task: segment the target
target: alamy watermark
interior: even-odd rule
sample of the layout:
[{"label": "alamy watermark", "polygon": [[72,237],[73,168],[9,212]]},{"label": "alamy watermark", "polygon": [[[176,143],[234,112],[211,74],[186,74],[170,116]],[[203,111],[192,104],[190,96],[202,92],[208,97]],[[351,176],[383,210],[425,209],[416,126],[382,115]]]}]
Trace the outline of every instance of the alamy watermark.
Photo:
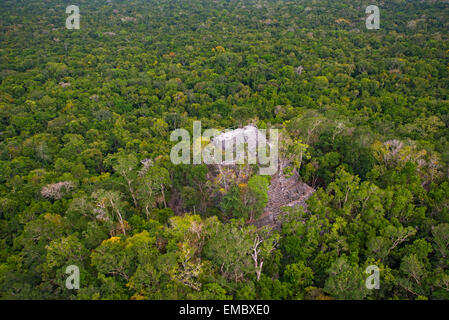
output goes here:
[{"label": "alamy watermark", "polygon": [[366,288],[370,290],[375,289],[379,289],[380,287],[380,273],[379,268],[375,265],[370,265],[365,269],[365,273],[370,275],[366,278],[365,283]]},{"label": "alamy watermark", "polygon": [[71,5],[66,8],[66,14],[71,14],[67,17],[66,22],[66,28],[71,30],[72,29],[80,30],[80,12],[79,7],[74,5]]},{"label": "alamy watermark", "polygon": [[185,129],[176,129],[171,133],[170,140],[175,142],[180,141],[171,149],[170,158],[173,164],[199,164],[203,163],[207,164],[224,165],[249,164],[259,164],[259,175],[272,175],[278,171],[278,142],[279,138],[278,129],[269,129],[269,140],[267,134],[267,130],[249,126],[233,130],[227,130],[223,132],[217,129],[206,129],[202,134],[201,125],[201,121],[193,121],[193,139],[191,139],[190,133]]},{"label": "alamy watermark", "polygon": [[366,28],[370,30],[380,29],[380,11],[378,7],[374,5],[369,5],[366,9],[366,14],[370,14],[369,15],[366,20]]},{"label": "alamy watermark", "polygon": [[[370,15],[366,19],[366,28],[370,30],[375,30],[380,29],[380,11],[378,6],[374,5],[370,5],[366,8],[365,13]],[[80,11],[78,6],[74,5],[71,5],[66,8],[66,14],[70,14],[66,20],[66,28],[70,30],[74,29],[79,30],[80,28]]]},{"label": "alamy watermark", "polygon": [[65,273],[69,275],[66,280],[65,284],[67,289],[72,290],[74,289],[77,290],[80,288],[80,274],[79,267],[75,265],[70,265],[66,268]]}]

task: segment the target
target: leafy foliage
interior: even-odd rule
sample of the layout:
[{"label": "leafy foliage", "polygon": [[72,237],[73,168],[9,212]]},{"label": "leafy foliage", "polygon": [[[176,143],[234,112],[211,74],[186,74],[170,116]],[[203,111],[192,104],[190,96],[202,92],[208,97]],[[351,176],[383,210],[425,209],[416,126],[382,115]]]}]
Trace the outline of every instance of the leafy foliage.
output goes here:
[{"label": "leafy foliage", "polygon": [[[67,30],[64,25],[65,4],[60,1],[24,1],[2,0],[0,4],[0,284],[0,298],[11,299],[449,299],[449,78],[448,3],[441,1],[385,1],[381,6],[381,30],[365,30],[364,1],[273,1],[136,0],[121,1],[80,0],[81,30]],[[317,189],[307,201],[307,207],[286,208],[281,229],[257,228],[251,224],[265,213],[271,179],[256,174],[256,167],[239,167],[233,170],[204,165],[175,165],[170,162],[171,130],[190,127],[198,119],[204,128],[238,128],[251,122],[261,128],[278,128],[282,134],[280,149],[286,175],[293,175]],[[74,264],[81,268],[80,290],[65,288],[65,267]],[[365,268],[371,264],[380,267],[381,289],[367,291]]]}]

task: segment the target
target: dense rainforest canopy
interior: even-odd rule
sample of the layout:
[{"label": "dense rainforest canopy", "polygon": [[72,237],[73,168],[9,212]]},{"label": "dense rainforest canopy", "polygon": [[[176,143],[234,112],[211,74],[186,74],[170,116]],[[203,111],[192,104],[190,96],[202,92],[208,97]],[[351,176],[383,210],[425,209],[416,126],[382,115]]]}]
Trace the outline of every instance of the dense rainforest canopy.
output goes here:
[{"label": "dense rainforest canopy", "polygon": [[[449,4],[445,1],[271,0],[78,0],[74,3],[64,0],[1,0],[0,5],[0,297],[4,299],[449,299]],[[211,177],[208,165],[174,165],[170,160],[170,132],[178,128],[191,129],[195,120],[201,120],[203,128],[233,129],[251,123],[260,128],[276,128],[282,131],[284,155],[291,158],[291,173],[317,190],[303,207],[290,208],[281,229],[258,228],[246,222],[260,216],[265,206],[270,177],[258,175],[255,167],[247,169],[243,178],[221,174]],[[79,291],[67,289],[65,272],[68,265],[78,265],[81,274]],[[80,29],[68,30],[65,25],[68,5],[80,6]],[[380,7],[380,30],[366,30],[367,5]],[[366,289],[366,268],[372,264],[380,268],[380,289]]]}]

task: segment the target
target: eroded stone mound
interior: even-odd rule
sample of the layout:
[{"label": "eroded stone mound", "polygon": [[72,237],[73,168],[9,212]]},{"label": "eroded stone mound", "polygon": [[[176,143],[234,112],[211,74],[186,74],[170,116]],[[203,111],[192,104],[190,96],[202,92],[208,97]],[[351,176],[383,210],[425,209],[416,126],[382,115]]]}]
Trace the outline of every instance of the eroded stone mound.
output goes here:
[{"label": "eroded stone mound", "polygon": [[300,181],[296,175],[294,175],[287,179],[280,169],[272,178],[268,194],[269,200],[266,208],[260,218],[253,222],[255,226],[260,227],[268,225],[272,226],[276,229],[280,229],[281,225],[279,217],[287,213],[281,211],[282,207],[287,206],[291,207],[298,206],[302,206],[306,209],[306,205],[305,201],[314,193],[315,189]]}]

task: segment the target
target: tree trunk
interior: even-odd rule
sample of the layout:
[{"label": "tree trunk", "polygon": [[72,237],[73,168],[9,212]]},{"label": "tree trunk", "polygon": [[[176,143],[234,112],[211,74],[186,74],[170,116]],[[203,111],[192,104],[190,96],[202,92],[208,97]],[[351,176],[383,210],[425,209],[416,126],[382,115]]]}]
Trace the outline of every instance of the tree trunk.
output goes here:
[{"label": "tree trunk", "polygon": [[167,208],[166,200],[165,198],[164,187],[161,183],[160,187],[161,185],[161,191],[163,198],[163,200],[165,208]]}]

